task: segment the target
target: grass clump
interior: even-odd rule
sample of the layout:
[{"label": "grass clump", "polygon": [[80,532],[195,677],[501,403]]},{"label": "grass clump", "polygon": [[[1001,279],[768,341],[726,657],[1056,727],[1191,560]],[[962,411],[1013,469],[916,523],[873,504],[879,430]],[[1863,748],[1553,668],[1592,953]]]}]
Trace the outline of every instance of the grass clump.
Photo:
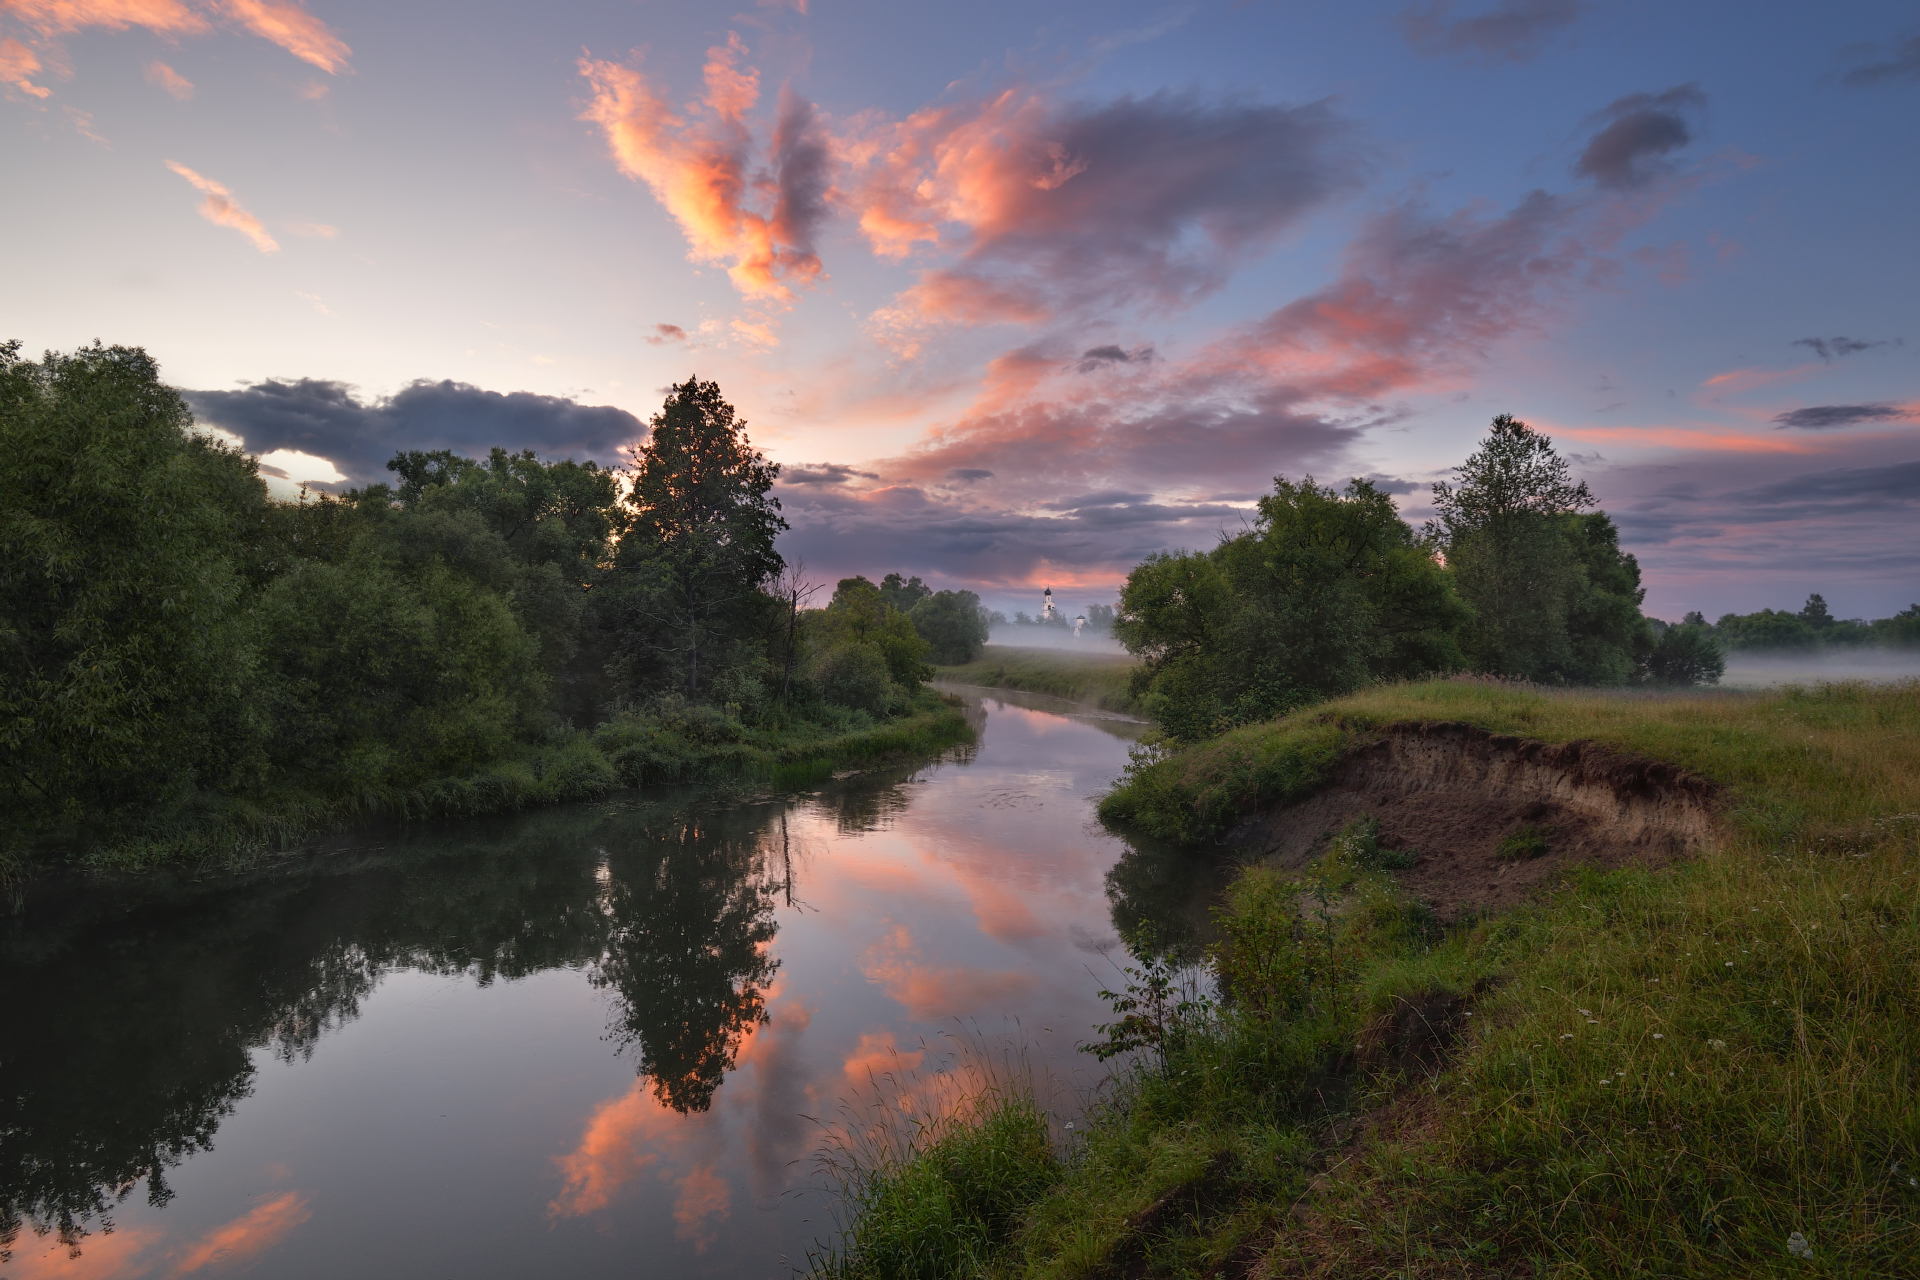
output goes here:
[{"label": "grass clump", "polygon": [[1549,851],[1549,839],[1553,833],[1553,827],[1544,825],[1527,824],[1502,837],[1496,845],[1495,856],[1502,861],[1528,861],[1544,855]]},{"label": "grass clump", "polygon": [[1139,661],[1127,654],[1015,648],[988,644],[978,659],[968,663],[937,668],[938,678],[958,683],[1046,694],[1114,712],[1139,714],[1142,709],[1130,691],[1130,681]]}]

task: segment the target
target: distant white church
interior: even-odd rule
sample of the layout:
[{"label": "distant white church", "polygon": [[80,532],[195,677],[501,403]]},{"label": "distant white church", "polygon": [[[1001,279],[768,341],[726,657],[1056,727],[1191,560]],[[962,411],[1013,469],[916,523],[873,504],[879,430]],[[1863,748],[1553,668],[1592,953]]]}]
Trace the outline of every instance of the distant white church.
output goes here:
[{"label": "distant white church", "polygon": [[1050,586],[1048,586],[1043,593],[1043,601],[1040,620],[1044,623],[1053,624],[1058,617]]}]

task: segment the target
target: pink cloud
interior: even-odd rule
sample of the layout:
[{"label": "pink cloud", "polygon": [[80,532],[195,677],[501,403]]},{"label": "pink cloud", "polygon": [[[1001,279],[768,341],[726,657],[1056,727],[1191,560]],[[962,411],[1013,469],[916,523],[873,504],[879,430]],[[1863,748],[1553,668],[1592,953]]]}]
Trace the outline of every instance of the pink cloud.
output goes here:
[{"label": "pink cloud", "polygon": [[1028,992],[1036,981],[1031,973],[1016,971],[989,971],[959,967],[932,968],[921,963],[907,927],[901,924],[868,950],[863,974],[905,1008],[909,1016],[924,1022],[993,1008]]},{"label": "pink cloud", "polygon": [[50,96],[51,89],[30,83],[29,77],[42,70],[42,63],[33,51],[25,45],[11,38],[0,39],[0,83],[36,98],[44,99]]},{"label": "pink cloud", "polygon": [[677,1238],[694,1242],[696,1253],[704,1253],[717,1238],[719,1222],[728,1216],[731,1205],[730,1188],[711,1165],[702,1165],[694,1169],[678,1181],[674,1212]]},{"label": "pink cloud", "polygon": [[[760,97],[758,71],[742,65],[747,50],[736,34],[730,33],[727,43],[708,49],[703,99],[678,115],[648,78],[635,69],[608,61],[581,58],[579,69],[591,87],[592,98],[580,117],[601,126],[618,168],[629,177],[644,182],[686,235],[692,261],[723,264],[736,288],[747,297],[783,300],[792,297],[787,281],[810,285],[822,270],[811,240],[826,200],[824,146],[809,104],[783,90],[771,157],[774,175],[766,191],[749,176],[756,148],[749,114]],[[749,206],[770,200],[770,213]]]},{"label": "pink cloud", "polygon": [[167,64],[156,60],[148,63],[146,70],[147,83],[161,89],[177,100],[186,101],[193,96],[195,89],[193,84]]},{"label": "pink cloud", "polygon": [[659,1160],[661,1149],[669,1148],[686,1121],[661,1104],[638,1080],[626,1093],[596,1108],[575,1150],[556,1159],[564,1183],[561,1190],[548,1207],[549,1218],[581,1216],[605,1207],[615,1194],[641,1171]]},{"label": "pink cloud", "polygon": [[220,0],[223,12],[255,34],[281,47],[298,58],[330,74],[336,74],[348,70],[347,60],[352,51],[341,39],[303,8],[289,0]]},{"label": "pink cloud", "polygon": [[109,30],[124,30],[137,25],[162,34],[200,34],[210,29],[207,20],[178,0],[5,0],[0,6],[40,35],[48,37],[77,32],[88,27],[103,27]]},{"label": "pink cloud", "polygon": [[168,160],[166,166],[209,195],[199,208],[202,216],[215,224],[232,228],[242,233],[263,253],[277,252],[279,247],[258,219],[235,202],[229,189],[176,162]]}]

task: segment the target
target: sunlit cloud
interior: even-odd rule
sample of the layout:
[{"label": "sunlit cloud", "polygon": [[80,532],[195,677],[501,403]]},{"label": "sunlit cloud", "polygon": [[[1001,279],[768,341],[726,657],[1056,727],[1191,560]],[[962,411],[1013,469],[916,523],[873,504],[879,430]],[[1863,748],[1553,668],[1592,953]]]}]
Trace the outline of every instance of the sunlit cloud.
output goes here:
[{"label": "sunlit cloud", "polygon": [[285,230],[291,234],[307,238],[314,238],[330,240],[338,237],[339,233],[338,228],[325,223],[285,223]]},{"label": "sunlit cloud", "polygon": [[4,38],[0,40],[0,84],[35,98],[44,99],[52,95],[49,88],[31,83],[29,78],[43,70],[41,61],[31,49],[15,39]]},{"label": "sunlit cloud", "polygon": [[218,225],[229,227],[245,235],[261,253],[276,253],[279,247],[258,219],[235,202],[229,189],[172,160],[167,160],[166,166],[208,195],[198,209],[204,218]]},{"label": "sunlit cloud", "polygon": [[[349,71],[350,47],[317,18],[292,0],[196,0],[191,4],[176,0],[0,0],[0,7],[44,43],[90,29],[118,31],[139,27],[168,38],[205,35],[220,25],[235,25],[275,44],[304,61],[333,75]],[[154,62],[147,69],[148,80],[181,99],[190,94],[193,86],[163,63]]]},{"label": "sunlit cloud", "polygon": [[13,1244],[14,1258],[6,1264],[8,1280],[125,1280],[150,1274],[162,1259],[157,1248],[165,1240],[165,1229],[149,1225],[116,1228],[112,1233],[94,1233],[83,1239],[77,1257],[56,1234],[40,1239],[17,1239]]},{"label": "sunlit cloud", "polygon": [[759,71],[744,64],[747,49],[736,33],[707,51],[702,99],[677,114],[649,78],[636,69],[610,61],[582,58],[578,65],[593,94],[581,117],[600,125],[619,171],[646,184],[686,236],[692,261],[724,265],[735,287],[748,298],[783,300],[793,295],[786,281],[810,285],[822,272],[812,239],[826,201],[825,143],[808,104],[788,90],[781,93],[780,115],[768,161],[772,176],[763,184],[751,172],[758,149],[751,113],[760,95]]},{"label": "sunlit cloud", "polygon": [[564,1185],[548,1207],[549,1218],[580,1216],[605,1207],[622,1187],[660,1158],[660,1149],[668,1144],[678,1124],[686,1122],[661,1103],[637,1080],[628,1092],[596,1108],[575,1150],[556,1159]]},{"label": "sunlit cloud", "polygon": [[1022,971],[989,971],[957,966],[931,967],[922,963],[906,926],[898,925],[868,951],[861,970],[868,980],[879,986],[915,1020],[928,1021],[989,1010],[1017,1000],[1035,986],[1035,975]]},{"label": "sunlit cloud", "polygon": [[173,1268],[172,1275],[184,1275],[212,1267],[225,1268],[251,1263],[283,1241],[294,1229],[310,1220],[312,1216],[307,1197],[299,1192],[289,1191],[264,1202],[239,1219],[210,1231],[198,1239]]},{"label": "sunlit cloud", "polygon": [[156,60],[146,64],[146,82],[160,89],[180,101],[186,101],[194,95],[195,86],[166,63]]},{"label": "sunlit cloud", "polygon": [[260,466],[294,483],[336,483],[348,479],[328,459],[288,449],[275,449],[259,456]]}]

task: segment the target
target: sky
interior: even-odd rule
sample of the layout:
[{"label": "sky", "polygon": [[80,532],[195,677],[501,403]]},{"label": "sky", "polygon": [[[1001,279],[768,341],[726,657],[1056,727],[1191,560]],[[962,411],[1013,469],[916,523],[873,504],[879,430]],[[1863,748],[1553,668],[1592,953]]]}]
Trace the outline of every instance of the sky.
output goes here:
[{"label": "sky", "polygon": [[100,341],[146,347],[206,424],[245,443],[279,492],[377,482],[398,449],[505,447],[618,464],[674,382],[714,379],[782,472],[783,550],[820,579],[902,570],[1030,613],[1049,584],[1070,609],[1111,599],[1131,566],[1153,551],[1205,547],[1245,526],[1275,476],[1378,483],[1416,525],[1496,413],[1512,413],[1547,433],[1589,483],[1642,566],[1652,616],[1794,607],[1819,590],[1839,617],[1880,617],[1920,600],[1920,145],[1920,17],[1910,4],[1655,3],[1528,0],[915,5],[777,0],[735,8],[644,0],[505,5],[269,0],[0,0],[0,85],[8,258],[0,331],[37,351]]}]

